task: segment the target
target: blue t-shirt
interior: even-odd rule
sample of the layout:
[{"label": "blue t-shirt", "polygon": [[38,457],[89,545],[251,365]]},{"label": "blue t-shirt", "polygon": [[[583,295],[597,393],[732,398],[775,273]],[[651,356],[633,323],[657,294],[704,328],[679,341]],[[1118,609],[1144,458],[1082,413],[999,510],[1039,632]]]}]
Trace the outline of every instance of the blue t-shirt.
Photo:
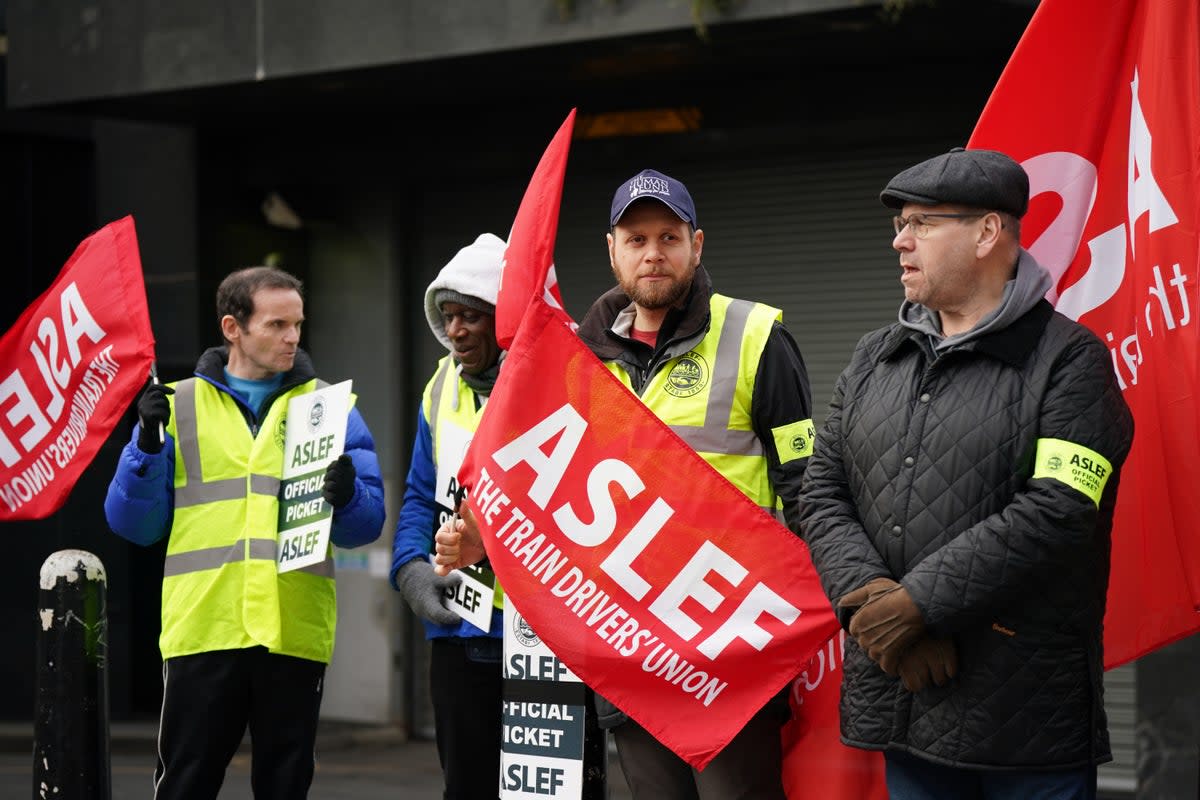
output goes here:
[{"label": "blue t-shirt", "polygon": [[283,373],[278,373],[272,378],[260,380],[254,380],[237,377],[225,370],[225,376],[228,386],[244,399],[258,418],[263,401],[282,385]]}]

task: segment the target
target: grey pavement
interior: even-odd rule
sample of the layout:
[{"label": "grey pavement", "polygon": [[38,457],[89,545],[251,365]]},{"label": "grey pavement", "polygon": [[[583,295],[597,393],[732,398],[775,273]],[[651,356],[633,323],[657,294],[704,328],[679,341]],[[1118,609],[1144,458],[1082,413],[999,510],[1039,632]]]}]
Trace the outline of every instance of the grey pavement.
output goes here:
[{"label": "grey pavement", "polygon": [[[318,740],[316,769],[309,800],[436,800],[441,797],[442,782],[434,742],[408,739],[396,728],[322,722]],[[153,797],[154,733],[153,725],[114,725],[112,733],[112,800],[148,800]],[[0,799],[37,798],[32,785],[32,726],[0,726]],[[218,800],[253,800],[250,784],[250,750],[245,743],[230,764]],[[631,797],[613,753],[609,757],[609,800],[626,800]]]}]

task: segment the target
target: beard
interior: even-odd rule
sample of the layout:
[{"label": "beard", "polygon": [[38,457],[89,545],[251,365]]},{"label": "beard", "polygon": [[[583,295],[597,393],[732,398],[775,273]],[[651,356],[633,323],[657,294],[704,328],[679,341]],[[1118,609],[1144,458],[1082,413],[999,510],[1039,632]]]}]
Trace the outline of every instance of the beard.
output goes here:
[{"label": "beard", "polygon": [[655,310],[678,306],[689,293],[694,272],[685,278],[658,282],[648,285],[640,285],[636,278],[629,280],[622,279],[620,275],[616,275],[619,284],[624,292],[637,306],[650,310]]}]

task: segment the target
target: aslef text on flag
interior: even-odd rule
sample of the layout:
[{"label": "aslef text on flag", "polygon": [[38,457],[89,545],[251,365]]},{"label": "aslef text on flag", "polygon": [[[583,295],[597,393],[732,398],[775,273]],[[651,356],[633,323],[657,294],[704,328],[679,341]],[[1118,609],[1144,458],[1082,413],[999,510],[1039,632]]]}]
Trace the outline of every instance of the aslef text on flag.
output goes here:
[{"label": "aslef text on flag", "polygon": [[0,341],[0,520],[44,518],[58,509],[147,378],[154,348],[133,219],[127,216],[100,229],[81,243],[50,287],[32,303]]}]

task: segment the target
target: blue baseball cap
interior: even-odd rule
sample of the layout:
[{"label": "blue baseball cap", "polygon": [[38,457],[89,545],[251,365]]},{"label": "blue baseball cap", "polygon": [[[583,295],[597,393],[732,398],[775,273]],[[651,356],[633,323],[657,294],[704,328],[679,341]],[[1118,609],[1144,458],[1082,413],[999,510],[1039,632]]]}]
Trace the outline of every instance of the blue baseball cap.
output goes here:
[{"label": "blue baseball cap", "polygon": [[615,192],[612,203],[610,219],[610,226],[615,227],[621,217],[629,206],[636,201],[643,199],[655,199],[669,207],[679,218],[697,228],[695,207],[690,194],[684,184],[658,171],[646,169],[621,184]]}]

